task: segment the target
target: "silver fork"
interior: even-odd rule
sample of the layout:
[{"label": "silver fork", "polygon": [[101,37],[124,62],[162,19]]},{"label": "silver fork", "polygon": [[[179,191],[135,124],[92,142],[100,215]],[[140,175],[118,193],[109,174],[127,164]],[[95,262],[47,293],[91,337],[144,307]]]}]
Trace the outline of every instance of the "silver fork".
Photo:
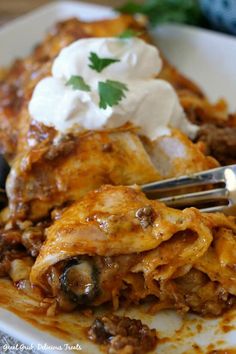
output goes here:
[{"label": "silver fork", "polygon": [[[164,180],[147,184],[141,186],[143,192],[151,199],[157,199],[169,206],[176,208],[182,209],[186,207],[193,206],[198,207],[203,212],[223,212],[227,214],[232,214],[236,212],[236,165],[231,165],[229,166],[221,167],[186,176]],[[0,182],[2,186],[4,186],[8,168],[5,161],[0,156]],[[0,204],[5,204],[7,200],[5,189],[0,188]],[[188,193],[188,188],[199,188],[199,186],[207,190],[204,190]],[[207,204],[212,206],[203,207]],[[185,193],[180,194],[184,189]],[[161,195],[170,195],[163,197]]]},{"label": "silver fork", "polygon": [[[195,206],[203,212],[223,212],[227,214],[232,214],[236,212],[236,165],[228,165],[230,166],[221,167],[182,177],[163,180],[163,181],[146,184],[141,186],[144,193],[151,199],[157,199],[172,207],[182,209],[191,206]],[[199,189],[200,186],[201,191],[192,191],[195,188]],[[191,188],[191,191],[187,190]]]}]

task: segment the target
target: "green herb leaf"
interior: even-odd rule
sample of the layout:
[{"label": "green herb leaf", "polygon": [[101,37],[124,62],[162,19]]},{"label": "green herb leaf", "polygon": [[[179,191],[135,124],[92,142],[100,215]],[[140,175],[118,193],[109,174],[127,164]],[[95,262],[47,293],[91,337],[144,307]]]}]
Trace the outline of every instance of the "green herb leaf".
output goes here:
[{"label": "green herb leaf", "polygon": [[198,1],[196,0],[147,0],[141,5],[133,1],[129,1],[124,5],[117,10],[122,13],[134,14],[138,13],[146,15],[148,18],[150,25],[153,26],[163,23],[170,22],[180,23],[184,23],[192,25],[205,25],[205,20],[203,15]]},{"label": "green herb leaf", "polygon": [[100,99],[99,106],[100,108],[105,109],[109,106],[111,107],[118,104],[122,99],[126,97],[124,92],[129,90],[128,89],[127,85],[121,82],[117,81],[108,80],[105,82],[99,82],[98,85],[98,90]]},{"label": "green herb leaf", "polygon": [[127,1],[127,3],[126,3],[120,7],[116,9],[118,11],[122,13],[131,14],[140,13],[142,10],[143,6],[134,2],[135,1]]},{"label": "green herb leaf", "polygon": [[141,35],[143,33],[140,31],[136,31],[133,29],[129,28],[125,30],[117,36],[118,38],[125,39],[131,38],[133,37],[137,37]]},{"label": "green herb leaf", "polygon": [[73,75],[67,82],[66,85],[69,86],[73,86],[71,87],[75,90],[90,91],[91,91],[90,86],[86,84],[84,80],[81,76],[77,76]]},{"label": "green herb leaf", "polygon": [[100,73],[103,69],[112,64],[120,61],[121,60],[110,58],[101,58],[96,54],[97,53],[91,52],[89,58],[91,65],[90,63],[89,67],[96,71]]}]

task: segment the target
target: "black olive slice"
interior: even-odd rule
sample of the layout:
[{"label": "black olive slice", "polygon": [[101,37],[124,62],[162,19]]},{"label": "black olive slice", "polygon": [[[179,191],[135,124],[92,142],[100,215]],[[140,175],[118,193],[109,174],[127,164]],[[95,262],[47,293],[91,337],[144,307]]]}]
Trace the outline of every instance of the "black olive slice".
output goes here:
[{"label": "black olive slice", "polygon": [[62,274],[60,277],[60,281],[62,290],[66,293],[71,300],[79,304],[89,304],[98,294],[98,270],[92,259],[88,259],[74,258],[66,265]]}]

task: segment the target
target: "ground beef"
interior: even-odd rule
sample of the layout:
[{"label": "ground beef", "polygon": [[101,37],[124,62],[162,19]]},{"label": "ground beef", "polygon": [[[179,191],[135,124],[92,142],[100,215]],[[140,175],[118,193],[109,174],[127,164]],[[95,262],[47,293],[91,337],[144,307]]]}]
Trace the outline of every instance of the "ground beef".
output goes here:
[{"label": "ground beef", "polygon": [[38,225],[29,227],[24,230],[22,234],[22,238],[21,238],[23,246],[27,249],[28,253],[33,257],[37,257],[39,253],[41,247],[45,239],[45,233],[44,235],[45,228],[47,225],[47,223],[38,223]]},{"label": "ground beef", "polygon": [[19,230],[11,229],[8,230],[2,229],[0,231],[0,253],[3,253],[5,250],[9,250],[18,246],[21,245],[21,233]]},{"label": "ground beef", "polygon": [[144,229],[153,224],[154,218],[155,218],[155,214],[153,209],[151,206],[148,206],[141,208],[137,210],[136,215],[136,216],[139,220],[141,225]]},{"label": "ground beef", "polygon": [[222,165],[226,165],[236,163],[236,127],[219,127],[215,125],[211,124],[204,124],[200,129],[198,134],[197,141],[203,141],[206,145],[207,150],[206,153],[212,156],[218,160]]},{"label": "ground beef", "polygon": [[0,277],[8,276],[7,275],[9,271],[11,261],[15,259],[21,259],[21,258],[26,256],[27,255],[25,250],[21,243],[21,232],[18,230],[11,229],[7,230],[1,229],[0,232]]},{"label": "ground beef", "polygon": [[35,258],[37,256],[45,238],[44,231],[47,226],[47,222],[40,222],[36,225],[32,226],[32,222],[26,221],[22,223],[18,222],[17,228],[0,229],[0,277],[6,276],[10,269],[10,265],[12,261],[16,259],[20,259],[28,257],[29,255]]},{"label": "ground beef", "polygon": [[88,331],[88,335],[89,339],[99,344],[104,344],[108,346],[108,353],[111,354],[120,353],[118,352],[133,354],[143,354],[148,352],[152,350],[156,347],[157,343],[157,337],[156,330],[150,329],[139,320],[131,319],[127,317],[120,317],[114,315],[110,316],[106,316],[96,319]]},{"label": "ground beef", "polygon": [[203,316],[219,316],[232,307],[235,303],[235,296],[231,295],[216,281],[211,281],[207,275],[196,269],[192,268],[189,272],[181,277],[177,278],[173,281],[166,281],[166,284],[161,284],[161,290],[163,298],[168,300],[173,303],[176,302],[176,308],[181,310],[181,303],[182,305],[182,309],[186,308]]}]

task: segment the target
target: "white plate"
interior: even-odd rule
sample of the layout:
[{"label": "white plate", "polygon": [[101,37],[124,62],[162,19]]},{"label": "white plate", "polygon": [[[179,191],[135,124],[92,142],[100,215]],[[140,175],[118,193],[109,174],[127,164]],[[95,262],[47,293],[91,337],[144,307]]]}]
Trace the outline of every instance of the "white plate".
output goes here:
[{"label": "white plate", "polygon": [[164,25],[153,31],[153,36],[165,55],[179,70],[198,84],[205,92],[211,101],[213,102],[222,97],[226,99],[229,105],[231,111],[236,111],[236,37],[231,36],[189,26],[169,25]]},{"label": "white plate", "polygon": [[[169,59],[173,63],[184,73],[197,82],[205,91],[212,100],[223,96],[229,102],[231,109],[236,109],[236,40],[232,37],[198,29],[182,26],[164,25],[153,32],[154,39]],[[76,16],[82,19],[91,20],[115,16],[111,9],[104,7],[77,2],[61,2],[46,6],[6,25],[0,31],[0,46],[1,50],[0,61],[0,66],[7,65],[17,57],[24,56],[29,53],[34,45],[42,39],[46,31],[59,20]],[[135,317],[141,317],[144,322],[158,329],[160,335],[174,338],[158,346],[158,354],[172,354],[193,353],[193,344],[198,344],[204,353],[208,344],[222,342],[217,344],[218,348],[225,347],[236,347],[236,330],[223,335],[218,326],[218,320],[203,320],[190,315],[186,317],[185,327],[182,331],[176,332],[182,325],[181,318],[174,312],[166,311],[152,317],[142,315],[135,309],[125,314]],[[38,344],[46,343],[50,346],[64,344],[57,339],[48,334],[41,332],[7,311],[0,309],[0,328],[25,343],[32,344],[36,349]],[[95,349],[89,344],[82,344],[83,352],[88,353],[95,353]],[[46,350],[47,353],[65,353],[64,350]],[[199,323],[202,327],[202,331],[196,331],[196,327],[200,328]]]}]

